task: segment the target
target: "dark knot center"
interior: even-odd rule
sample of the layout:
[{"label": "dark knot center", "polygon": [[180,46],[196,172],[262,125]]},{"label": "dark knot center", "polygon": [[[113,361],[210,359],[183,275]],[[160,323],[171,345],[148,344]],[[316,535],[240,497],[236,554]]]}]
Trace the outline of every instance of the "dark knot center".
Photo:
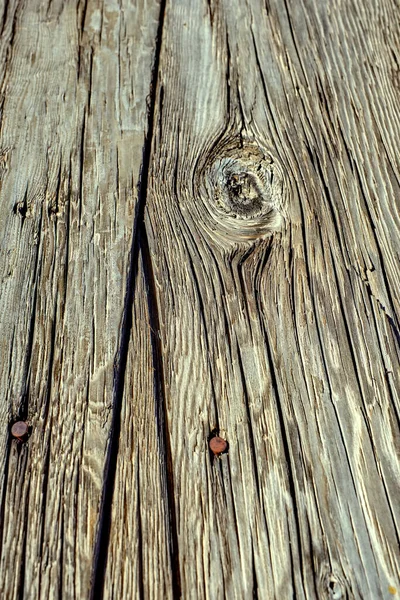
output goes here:
[{"label": "dark knot center", "polygon": [[232,175],[227,179],[226,186],[229,206],[231,210],[239,216],[248,217],[258,213],[262,210],[263,204],[262,191],[255,175],[249,172],[240,172]]}]

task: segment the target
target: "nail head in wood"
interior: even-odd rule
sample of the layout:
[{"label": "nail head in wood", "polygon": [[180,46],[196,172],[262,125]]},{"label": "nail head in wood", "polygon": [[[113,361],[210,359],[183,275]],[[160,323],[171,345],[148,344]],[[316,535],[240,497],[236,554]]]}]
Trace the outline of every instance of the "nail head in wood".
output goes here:
[{"label": "nail head in wood", "polygon": [[212,453],[217,456],[227,451],[228,445],[227,441],[222,438],[218,436],[216,436],[211,439],[209,443],[209,447]]},{"label": "nail head in wood", "polygon": [[12,436],[20,440],[24,440],[28,436],[29,428],[26,422],[21,421],[17,421],[19,422],[14,423],[11,429],[11,432]]}]

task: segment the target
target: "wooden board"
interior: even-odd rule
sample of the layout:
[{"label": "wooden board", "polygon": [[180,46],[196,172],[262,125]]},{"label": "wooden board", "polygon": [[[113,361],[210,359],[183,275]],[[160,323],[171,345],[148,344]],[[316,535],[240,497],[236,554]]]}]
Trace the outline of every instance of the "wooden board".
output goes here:
[{"label": "wooden board", "polygon": [[[11,0],[0,2],[1,106],[0,143],[0,391],[0,441],[3,459],[0,522],[0,589],[4,598],[277,598],[384,599],[399,596],[400,296],[398,270],[400,251],[399,71],[400,25],[395,0],[372,3],[306,0],[129,2]],[[32,436],[23,445],[10,437],[10,425],[19,418],[29,421]],[[209,450],[209,438],[217,432],[229,442],[229,451],[216,459]]]},{"label": "wooden board", "polygon": [[[396,149],[399,138],[397,57],[399,33],[395,4],[389,1],[365,8],[362,3],[312,2],[180,2],[167,4],[163,37],[146,217],[157,295],[170,445],[181,585],[184,598],[388,598],[399,585],[399,458],[399,327],[399,162]],[[207,448],[207,437],[217,427],[229,442],[229,454],[213,462]]]},{"label": "wooden board", "polygon": [[[137,204],[137,191],[148,120],[147,105],[158,23],[158,2],[74,2],[29,0],[2,2],[1,69],[1,256],[1,423],[2,478],[0,590],[2,598],[86,598],[98,577],[96,566],[101,559],[101,548],[95,552],[96,536],[104,519],[102,504],[104,472],[113,447],[112,418],[120,403],[114,384],[120,376],[121,333],[130,308],[124,307]],[[33,433],[25,446],[9,438],[9,425],[19,418],[28,419]]]}]

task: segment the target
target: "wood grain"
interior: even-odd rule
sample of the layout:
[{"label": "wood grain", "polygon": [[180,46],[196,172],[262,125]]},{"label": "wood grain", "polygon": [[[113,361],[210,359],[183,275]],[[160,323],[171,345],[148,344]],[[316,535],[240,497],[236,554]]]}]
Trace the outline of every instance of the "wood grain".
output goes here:
[{"label": "wood grain", "polygon": [[[115,406],[114,375],[117,379],[128,268],[137,208],[137,191],[147,126],[147,105],[156,40],[159,7],[157,2],[81,2],[56,0],[20,2],[11,0],[1,4],[1,219],[0,228],[2,259],[0,364],[2,477],[0,590],[3,598],[89,598],[97,529],[102,520],[103,475],[109,451],[108,443]],[[18,418],[28,419],[33,433],[25,446],[8,438],[9,425]]]},{"label": "wood grain", "polygon": [[[146,217],[158,304],[168,425],[182,594],[186,598],[389,598],[399,586],[399,460],[399,284],[399,163],[396,149],[399,138],[398,44],[399,30],[395,3],[389,1],[365,7],[358,2],[188,2],[168,3],[164,27]],[[217,428],[229,442],[229,454],[212,461],[206,439]]]},{"label": "wood grain", "polygon": [[154,335],[148,306],[143,300],[147,295],[142,256],[139,256],[136,293],[132,314],[132,333],[130,341],[121,417],[121,427],[112,510],[110,540],[104,591],[104,598],[157,598],[164,599],[173,598],[172,549],[166,476],[163,458],[165,454],[163,429],[164,416],[158,402],[154,369],[157,360],[154,354]]},{"label": "wood grain", "polygon": [[[211,598],[389,599],[399,595],[400,289],[398,273],[400,252],[399,69],[400,28],[397,1],[240,0],[119,0],[0,0],[0,447],[1,451],[0,588],[3,598]],[[31,435],[25,444],[11,438],[10,426],[19,419],[29,421]],[[228,442],[228,451],[217,457],[209,450],[209,440],[217,434]]]}]

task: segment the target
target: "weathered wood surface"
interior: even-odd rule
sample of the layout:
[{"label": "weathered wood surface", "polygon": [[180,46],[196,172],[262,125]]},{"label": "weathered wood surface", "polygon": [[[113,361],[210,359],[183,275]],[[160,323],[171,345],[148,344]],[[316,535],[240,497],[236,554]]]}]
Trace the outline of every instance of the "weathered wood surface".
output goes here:
[{"label": "weathered wood surface", "polygon": [[[104,516],[101,503],[111,427],[119,372],[119,349],[123,344],[124,306],[138,195],[137,191],[148,119],[147,106],[158,24],[159,8],[158,2],[76,2],[29,0],[25,2],[3,1],[0,15],[1,29],[1,252],[1,428],[2,478],[0,590],[2,598],[87,598],[101,547],[96,550],[96,535]],[[22,446],[9,438],[9,424],[18,418],[28,419],[33,431],[28,443]]]},{"label": "weathered wood surface", "polygon": [[[296,0],[121,2],[3,1],[1,34],[0,227],[1,244],[0,351],[2,482],[0,588],[5,598],[255,598],[391,598],[399,595],[399,497],[400,215],[400,120],[400,10],[394,0],[380,2]],[[19,418],[29,420],[33,433],[24,445],[9,437],[10,425]],[[229,441],[229,452],[216,460],[208,450],[208,438],[215,429]]]}]

